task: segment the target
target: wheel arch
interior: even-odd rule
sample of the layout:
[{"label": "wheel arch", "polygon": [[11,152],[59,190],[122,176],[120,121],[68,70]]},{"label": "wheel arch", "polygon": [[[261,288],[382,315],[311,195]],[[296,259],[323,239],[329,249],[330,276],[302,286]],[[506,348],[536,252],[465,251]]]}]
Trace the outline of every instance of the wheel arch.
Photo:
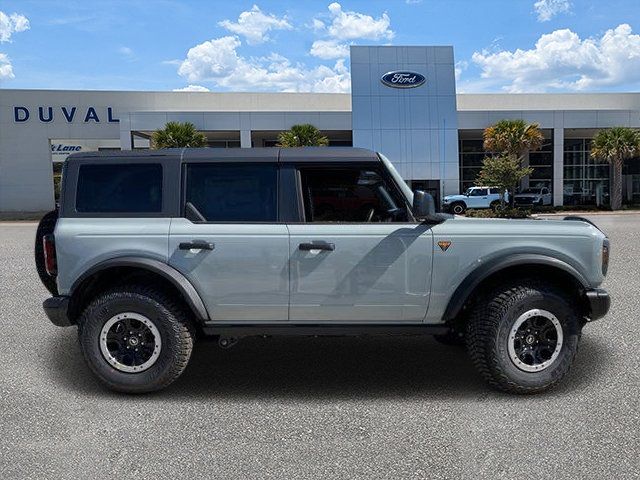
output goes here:
[{"label": "wheel arch", "polygon": [[199,323],[209,321],[209,316],[201,297],[188,279],[176,269],[159,260],[149,258],[128,256],[110,259],[99,263],[91,267],[76,279],[70,289],[69,318],[75,321],[94,294],[112,286],[125,284],[131,281],[140,280],[177,292]]},{"label": "wheel arch", "polygon": [[447,323],[454,322],[477,294],[499,281],[503,281],[516,275],[525,278],[536,277],[549,278],[563,288],[571,293],[577,293],[588,288],[589,284],[586,278],[574,267],[562,260],[550,256],[539,254],[516,254],[506,257],[500,258],[479,266],[468,275],[458,286],[449,300],[443,316],[443,321]]}]

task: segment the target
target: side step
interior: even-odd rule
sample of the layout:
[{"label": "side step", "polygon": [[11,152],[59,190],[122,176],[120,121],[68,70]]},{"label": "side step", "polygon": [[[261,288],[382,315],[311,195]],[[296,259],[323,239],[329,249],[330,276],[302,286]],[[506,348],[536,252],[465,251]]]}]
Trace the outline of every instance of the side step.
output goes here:
[{"label": "side step", "polygon": [[203,326],[203,332],[207,335],[213,335],[229,339],[236,339],[253,336],[358,336],[381,335],[445,335],[450,329],[447,325],[389,324],[372,325],[346,324],[333,325],[329,324],[302,324],[288,325],[278,324],[224,325],[214,325],[210,323]]}]

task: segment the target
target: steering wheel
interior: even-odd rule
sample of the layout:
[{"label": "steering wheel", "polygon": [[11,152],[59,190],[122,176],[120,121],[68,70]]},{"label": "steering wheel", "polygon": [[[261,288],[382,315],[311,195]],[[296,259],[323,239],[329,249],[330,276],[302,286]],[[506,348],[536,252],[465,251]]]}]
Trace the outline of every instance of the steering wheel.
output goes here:
[{"label": "steering wheel", "polygon": [[372,222],[372,220],[375,214],[375,210],[376,209],[372,208],[368,211],[368,213],[366,217],[366,223],[368,223]]}]

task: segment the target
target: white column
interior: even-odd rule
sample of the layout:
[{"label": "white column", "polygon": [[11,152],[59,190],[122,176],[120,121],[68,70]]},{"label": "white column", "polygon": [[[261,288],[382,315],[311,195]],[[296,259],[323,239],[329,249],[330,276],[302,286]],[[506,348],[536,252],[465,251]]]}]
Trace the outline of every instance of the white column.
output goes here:
[{"label": "white column", "polygon": [[251,148],[251,130],[241,130],[240,133],[240,142],[241,148]]},{"label": "white column", "polygon": [[132,133],[130,127],[131,122],[130,118],[128,113],[126,117],[122,115],[119,123],[120,129],[120,142],[121,150],[132,150],[133,146]]},{"label": "white column", "polygon": [[553,202],[554,206],[563,206],[563,194],[564,188],[563,184],[564,152],[564,129],[561,127],[556,127],[553,131],[554,144],[553,155]]}]

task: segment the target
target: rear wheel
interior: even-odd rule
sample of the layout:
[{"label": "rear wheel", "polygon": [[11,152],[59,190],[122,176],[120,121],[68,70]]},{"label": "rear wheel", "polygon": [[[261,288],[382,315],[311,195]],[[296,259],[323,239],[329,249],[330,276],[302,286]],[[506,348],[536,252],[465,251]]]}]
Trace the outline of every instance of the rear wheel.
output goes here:
[{"label": "rear wheel", "polygon": [[516,283],[502,285],[477,304],[468,323],[467,334],[467,344],[470,355],[475,365],[491,386],[504,391],[515,393],[536,393],[550,388],[556,384],[567,374],[576,354],[581,331],[579,318],[562,290],[531,280],[524,280]]},{"label": "rear wheel", "polygon": [[490,207],[493,211],[499,211],[503,209],[501,202],[498,200],[493,200],[495,201],[491,202]]},{"label": "rear wheel", "polygon": [[82,352],[90,368],[103,384],[113,390],[129,393],[143,393],[162,389],[177,379],[187,366],[193,348],[194,331],[183,306],[170,297],[154,289],[137,286],[118,288],[100,295],[85,309],[78,323],[78,332]]},{"label": "rear wheel", "polygon": [[451,210],[454,214],[458,215],[463,214],[466,210],[466,205],[462,202],[456,202],[451,205]]},{"label": "rear wheel", "polygon": [[53,233],[58,217],[58,210],[53,210],[44,215],[40,221],[36,232],[34,250],[35,263],[38,275],[45,288],[53,295],[58,295],[57,286],[55,278],[49,275],[46,270],[45,265],[43,242],[43,237]]}]

